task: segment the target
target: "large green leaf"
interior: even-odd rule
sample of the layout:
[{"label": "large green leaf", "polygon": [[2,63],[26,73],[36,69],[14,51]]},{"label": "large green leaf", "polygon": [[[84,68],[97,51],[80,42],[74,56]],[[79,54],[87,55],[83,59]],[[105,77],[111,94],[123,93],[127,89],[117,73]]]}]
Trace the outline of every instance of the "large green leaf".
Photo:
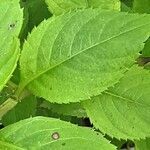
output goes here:
[{"label": "large green leaf", "polygon": [[23,16],[21,8],[20,10],[19,1],[17,0],[13,1],[11,0],[1,0],[0,3],[0,44],[0,92],[4,86],[10,78],[12,73],[14,70],[16,66],[17,61],[19,56],[19,42],[17,38],[15,37],[18,37],[22,24]]},{"label": "large green leaf", "polygon": [[150,139],[149,138],[145,138],[147,139],[136,141],[134,141],[136,150],[149,150],[150,148]]},{"label": "large green leaf", "polygon": [[106,91],[101,95],[96,97],[93,97],[91,101],[84,102],[83,104],[86,110],[87,114],[90,118],[96,128],[99,128],[102,132],[106,133],[111,136],[118,138],[127,139],[134,139],[145,138],[146,136],[150,136],[150,127],[149,129],[150,122],[149,118],[150,114],[150,100],[149,102],[150,94],[150,72],[149,70],[145,70],[139,67],[134,66],[131,70],[129,70],[116,86]]},{"label": "large green leaf", "polygon": [[115,150],[115,147],[112,145],[98,133],[87,128],[83,127],[79,127],[75,125],[71,124],[67,122],[61,121],[57,119],[48,118],[44,117],[35,117],[37,118],[32,118],[21,121],[12,125],[8,126],[1,130],[0,131],[0,147],[3,148],[8,147],[8,149],[6,150],[11,150],[11,148],[16,147],[19,149],[26,149],[32,150],[30,149],[43,150],[55,149],[58,150],[78,150],[76,149],[82,150],[86,149],[89,150],[93,149],[94,150]]},{"label": "large green leaf", "polygon": [[26,86],[31,91],[36,95],[42,97],[47,100],[53,102],[62,103],[75,102],[90,99],[90,97],[98,95],[108,87],[111,86],[119,80],[123,75],[127,68],[132,66],[135,62],[135,58],[138,56],[138,52],[143,48],[143,42],[149,37],[150,19],[150,15],[138,15],[95,9],[84,10],[65,14],[58,17],[54,17],[42,23],[39,27],[35,28],[24,45],[20,61],[21,73],[21,82],[17,94],[18,96]]},{"label": "large green leaf", "polygon": [[118,0],[45,0],[47,4],[49,9],[53,14],[58,15],[59,15],[70,10],[78,8],[86,8],[90,7],[94,8],[101,7],[99,8],[118,10],[120,9],[120,1]]}]

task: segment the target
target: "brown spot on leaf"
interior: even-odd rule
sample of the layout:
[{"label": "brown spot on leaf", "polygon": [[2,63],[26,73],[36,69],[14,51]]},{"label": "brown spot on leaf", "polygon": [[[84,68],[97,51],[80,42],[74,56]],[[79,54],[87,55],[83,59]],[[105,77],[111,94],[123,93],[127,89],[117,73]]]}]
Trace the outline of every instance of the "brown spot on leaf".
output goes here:
[{"label": "brown spot on leaf", "polygon": [[60,136],[58,132],[54,132],[52,135],[52,139],[57,140],[61,137]]}]

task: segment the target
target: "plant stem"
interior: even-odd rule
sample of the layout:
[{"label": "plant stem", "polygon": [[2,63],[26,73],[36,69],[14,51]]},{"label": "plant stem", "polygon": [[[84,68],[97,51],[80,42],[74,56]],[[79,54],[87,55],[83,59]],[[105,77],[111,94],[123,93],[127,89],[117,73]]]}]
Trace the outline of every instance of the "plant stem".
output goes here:
[{"label": "plant stem", "polygon": [[5,102],[0,105],[0,119],[9,111],[15,106],[16,106],[16,105],[18,102],[11,98],[8,98]]}]

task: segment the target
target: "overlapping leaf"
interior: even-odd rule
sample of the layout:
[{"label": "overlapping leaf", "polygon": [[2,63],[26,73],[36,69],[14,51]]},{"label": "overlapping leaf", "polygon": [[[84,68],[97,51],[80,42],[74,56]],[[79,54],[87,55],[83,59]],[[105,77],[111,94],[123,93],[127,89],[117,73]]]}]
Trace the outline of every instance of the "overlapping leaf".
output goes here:
[{"label": "overlapping leaf", "polygon": [[49,9],[53,14],[58,15],[59,15],[68,11],[71,10],[79,8],[86,8],[90,7],[95,8],[99,7],[105,9],[116,10],[120,10],[120,1],[118,0],[87,0],[89,1],[85,0],[45,0],[47,4]]},{"label": "overlapping leaf", "polygon": [[133,9],[135,12],[144,13],[150,13],[150,1],[148,0],[134,0],[133,3]]},{"label": "overlapping leaf", "polygon": [[59,15],[72,9],[80,8],[84,8],[88,7],[88,5],[87,0],[45,0],[47,4],[49,9],[53,14],[58,15]]},{"label": "overlapping leaf", "polygon": [[[134,12],[143,13],[149,13],[150,15],[150,0],[134,0],[133,6],[133,10]],[[148,39],[142,52],[143,56],[146,57],[150,57],[150,39]]]},{"label": "overlapping leaf", "polygon": [[149,38],[146,43],[142,52],[142,55],[145,57],[150,57],[150,38]]},{"label": "overlapping leaf", "polygon": [[20,61],[21,71],[21,82],[17,94],[19,95],[24,88],[26,87],[36,95],[44,98],[49,101],[54,102],[61,103],[76,102],[88,99],[92,96],[98,95],[108,87],[111,86],[119,80],[128,67],[131,67],[134,63],[138,53],[143,47],[143,42],[149,37],[150,19],[150,15],[142,15],[122,13],[97,9],[89,9],[76,12],[68,13],[58,17],[53,17],[53,18],[43,22],[39,27],[34,29],[34,30],[25,43],[23,49]]},{"label": "overlapping leaf", "polygon": [[95,8],[99,7],[105,9],[116,10],[120,10],[120,1],[118,0],[88,0],[88,7],[92,7]]},{"label": "overlapping leaf", "polygon": [[32,118],[21,121],[12,125],[8,126],[0,131],[0,147],[4,149],[4,148],[8,150],[12,150],[12,148],[16,147],[16,149],[22,149],[22,150],[26,149],[47,150],[52,149],[71,150],[75,150],[79,149],[81,150],[85,149],[90,150],[92,149],[97,150],[115,150],[115,147],[112,145],[98,133],[87,128],[81,127],[76,126],[67,122],[61,121],[56,119],[41,117],[35,117],[37,118]]},{"label": "overlapping leaf", "polygon": [[73,116],[82,117],[87,117],[85,110],[80,103],[76,103],[64,104],[50,103],[46,101],[44,101],[41,105],[42,106],[40,107],[47,108],[53,112],[61,115]]},{"label": "overlapping leaf", "polygon": [[135,146],[136,150],[149,150],[150,146],[150,139],[148,138],[146,138],[146,139],[138,141],[133,142],[135,143]]},{"label": "overlapping leaf", "polygon": [[107,91],[106,91],[101,95],[93,98],[91,102],[90,99],[88,102],[84,103],[84,105],[87,111],[87,115],[88,115],[95,126],[95,127],[100,129],[101,131],[110,135],[111,136],[124,139],[137,139],[144,138],[148,136],[150,136],[150,127],[149,129],[150,122],[149,118],[150,114],[150,100],[149,102],[150,94],[150,71],[134,66],[136,67],[132,67],[132,69],[128,71],[118,84],[113,88],[111,88]]},{"label": "overlapping leaf", "polygon": [[10,0],[1,0],[0,3],[0,44],[0,90],[2,90],[2,89],[7,82],[11,76],[11,75],[14,70],[15,69],[19,54],[19,42],[17,38],[19,34],[22,24],[23,16],[21,8],[20,10],[19,1],[17,0],[14,1]]},{"label": "overlapping leaf", "polygon": [[9,111],[8,113],[3,116],[2,121],[3,125],[6,126],[8,125],[24,119],[28,118],[32,116],[35,116],[36,111],[36,107],[37,103],[36,98],[33,96],[29,96],[25,98],[20,102],[18,102],[16,106]]}]

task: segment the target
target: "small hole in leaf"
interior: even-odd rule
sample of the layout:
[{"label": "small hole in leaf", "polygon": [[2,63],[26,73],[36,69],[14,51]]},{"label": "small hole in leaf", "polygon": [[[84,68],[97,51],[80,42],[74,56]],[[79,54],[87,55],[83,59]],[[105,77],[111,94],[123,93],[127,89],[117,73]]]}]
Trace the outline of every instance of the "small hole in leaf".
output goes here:
[{"label": "small hole in leaf", "polygon": [[54,132],[52,135],[52,139],[57,140],[61,137],[60,136],[58,132]]},{"label": "small hole in leaf", "polygon": [[13,23],[9,24],[9,28],[10,30],[16,27],[16,25],[17,21],[14,22],[16,23]]},{"label": "small hole in leaf", "polygon": [[15,27],[15,24],[13,23],[9,25],[9,27],[10,29]]},{"label": "small hole in leaf", "polygon": [[95,133],[98,135],[99,135],[99,133]]},{"label": "small hole in leaf", "polygon": [[65,146],[66,144],[67,143],[62,143],[62,146]]}]

